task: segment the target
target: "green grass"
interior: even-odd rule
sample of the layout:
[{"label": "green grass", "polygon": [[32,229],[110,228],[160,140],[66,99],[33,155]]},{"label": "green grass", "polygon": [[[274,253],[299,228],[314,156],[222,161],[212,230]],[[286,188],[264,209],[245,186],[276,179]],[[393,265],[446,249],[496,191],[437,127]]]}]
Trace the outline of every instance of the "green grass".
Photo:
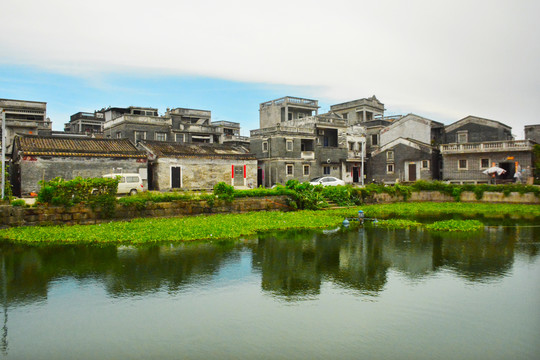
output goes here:
[{"label": "green grass", "polygon": [[[346,208],[314,211],[278,212],[259,212],[240,214],[222,214],[192,217],[152,219],[138,219],[128,222],[114,222],[92,225],[21,227],[0,230],[0,239],[11,242],[40,244],[53,243],[130,243],[134,244],[145,243],[236,238],[243,236],[249,236],[261,231],[296,229],[309,229],[335,227],[341,224],[344,218],[356,217],[359,210],[363,210],[366,217],[380,219],[379,225],[393,228],[418,226],[416,221],[411,221],[425,216],[440,217],[451,215],[460,215],[467,218],[482,217],[505,217],[535,219],[540,218],[540,205],[454,203],[395,203],[393,204],[371,205]],[[465,231],[475,230],[480,222],[461,222],[441,222],[424,227],[429,230],[461,229]],[[381,219],[391,219],[385,222]]]}]

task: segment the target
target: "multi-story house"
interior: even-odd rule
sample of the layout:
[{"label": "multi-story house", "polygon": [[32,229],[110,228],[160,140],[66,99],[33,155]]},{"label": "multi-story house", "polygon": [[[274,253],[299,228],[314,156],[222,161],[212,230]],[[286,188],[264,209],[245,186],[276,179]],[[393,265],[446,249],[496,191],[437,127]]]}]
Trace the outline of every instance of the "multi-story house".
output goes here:
[{"label": "multi-story house", "polygon": [[379,146],[371,149],[369,170],[370,180],[378,182],[392,183],[405,181],[410,182],[418,180],[432,180],[440,178],[440,158],[437,146],[443,140],[444,124],[413,114],[409,114],[398,118],[380,131]]},{"label": "multi-story house", "polygon": [[[511,132],[511,127],[496,121],[473,116],[469,116],[445,127],[445,143],[440,146],[443,163],[443,180],[455,183],[487,183],[494,180],[498,182],[514,181],[514,175],[523,169],[532,167],[533,155],[532,150],[533,142],[529,139],[516,141]],[[499,167],[505,170],[505,174],[497,175],[495,180],[483,172],[493,166]]]},{"label": "multi-story house", "polygon": [[258,185],[271,186],[278,183],[284,184],[290,179],[295,179],[301,182],[308,181],[312,178],[325,175],[333,176],[343,179],[347,182],[360,182],[362,175],[362,154],[365,148],[365,135],[363,126],[353,125],[349,126],[349,122],[336,112],[331,112],[324,114],[318,114],[318,101],[288,96],[260,104],[260,129],[251,131],[251,151],[258,160]]},{"label": "multi-story house", "polygon": [[[6,153],[9,154],[12,152],[12,146],[15,135],[29,135],[50,134],[52,130],[52,124],[50,120],[46,115],[46,102],[41,102],[21,100],[4,99],[0,99],[0,109],[3,109],[6,123],[6,132],[5,136],[6,140]],[[2,118],[0,118],[1,125]]]},{"label": "multi-story house", "polygon": [[537,125],[526,125],[524,129],[525,137],[525,139],[531,140],[538,144],[540,144],[540,124],[535,124]]},{"label": "multi-story house", "polygon": [[247,145],[250,139],[240,136],[240,124],[235,122],[223,121],[211,123],[211,111],[181,108],[167,109],[165,115],[160,116],[156,108],[130,107],[128,108],[109,108],[103,110],[104,118],[104,133],[106,138],[127,138],[135,143],[140,140],[159,141],[182,143],[215,143],[219,144],[230,142]]},{"label": "multi-story house", "polygon": [[81,134],[90,135],[103,134],[103,129],[105,120],[103,112],[99,111],[96,111],[92,113],[86,112],[79,112],[70,116],[70,121],[64,124],[64,132],[70,134]]}]

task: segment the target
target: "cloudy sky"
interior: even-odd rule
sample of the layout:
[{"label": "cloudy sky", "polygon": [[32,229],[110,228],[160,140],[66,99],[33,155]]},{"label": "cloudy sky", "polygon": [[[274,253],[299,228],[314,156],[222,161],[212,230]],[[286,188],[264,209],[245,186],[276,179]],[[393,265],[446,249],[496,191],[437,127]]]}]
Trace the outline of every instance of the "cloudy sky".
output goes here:
[{"label": "cloudy sky", "polygon": [[388,115],[413,113],[448,124],[470,114],[503,122],[511,126],[518,140],[523,138],[523,125],[540,123],[537,115],[540,98],[540,0],[447,1],[385,0],[282,1],[138,0],[18,0],[4,2],[0,14],[0,98],[46,101],[54,129],[61,130],[71,114],[111,106],[146,106],[158,108],[162,114],[168,106],[211,109],[213,120],[240,121],[244,134],[258,127],[258,105],[262,102],[287,95],[318,99],[324,112],[333,104],[374,95],[385,104]]}]

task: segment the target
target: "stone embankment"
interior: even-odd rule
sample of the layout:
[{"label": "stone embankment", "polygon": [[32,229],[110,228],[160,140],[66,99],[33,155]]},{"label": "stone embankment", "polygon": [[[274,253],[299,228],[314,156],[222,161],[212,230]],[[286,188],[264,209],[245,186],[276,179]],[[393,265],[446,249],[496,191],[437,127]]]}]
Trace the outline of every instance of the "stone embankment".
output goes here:
[{"label": "stone embankment", "polygon": [[[283,196],[260,198],[240,198],[229,202],[216,200],[212,205],[205,201],[196,200],[190,201],[178,201],[159,203],[151,203],[142,209],[117,205],[113,219],[102,216],[99,211],[95,211],[90,208],[80,205],[68,208],[51,206],[21,207],[6,205],[0,205],[0,227],[23,226],[50,225],[94,224],[115,220],[128,220],[136,218],[186,216],[223,213],[235,213],[257,211],[288,211],[292,209],[287,205],[287,198]],[[540,199],[533,194],[526,194],[512,193],[507,196],[501,193],[486,192],[481,200],[477,200],[475,194],[471,192],[465,192],[461,194],[461,202],[513,203],[518,204],[540,204]],[[434,191],[413,192],[409,201],[414,202],[451,202],[455,201],[453,197]],[[384,194],[376,194],[367,201],[373,203],[385,203],[402,201],[401,197]]]}]

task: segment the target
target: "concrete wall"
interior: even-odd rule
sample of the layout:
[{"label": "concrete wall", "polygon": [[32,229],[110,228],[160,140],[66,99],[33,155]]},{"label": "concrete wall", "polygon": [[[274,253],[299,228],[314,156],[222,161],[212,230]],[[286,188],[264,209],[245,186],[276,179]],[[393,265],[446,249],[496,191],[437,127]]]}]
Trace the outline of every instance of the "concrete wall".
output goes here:
[{"label": "concrete wall", "polygon": [[247,186],[256,187],[257,181],[257,160],[251,160],[217,159],[207,158],[159,158],[154,164],[153,169],[154,189],[161,191],[167,191],[171,190],[171,167],[181,167],[182,189],[212,189],[215,184],[222,182],[233,185],[232,178],[232,165],[242,167],[246,164],[246,181],[237,186]]},{"label": "concrete wall", "polygon": [[529,139],[535,141],[535,142],[540,144],[540,125],[527,125],[524,130],[525,132],[525,139]]},{"label": "concrete wall", "polygon": [[137,159],[115,158],[83,157],[27,157],[27,160],[21,159],[19,163],[16,167],[20,170],[21,194],[26,195],[32,192],[38,192],[40,188],[39,181],[43,180],[48,181],[56,177],[61,177],[66,180],[70,180],[78,176],[85,178],[92,177],[100,177],[105,174],[119,171],[114,169],[122,169],[122,173],[139,173],[140,168],[145,172],[147,167],[146,160],[140,163]]},{"label": "concrete wall", "polygon": [[380,145],[382,146],[400,137],[404,138],[408,138],[420,141],[427,144],[431,144],[432,136],[431,125],[430,121],[421,118],[413,115],[408,115],[391,126],[390,126],[382,130],[380,136]]}]

